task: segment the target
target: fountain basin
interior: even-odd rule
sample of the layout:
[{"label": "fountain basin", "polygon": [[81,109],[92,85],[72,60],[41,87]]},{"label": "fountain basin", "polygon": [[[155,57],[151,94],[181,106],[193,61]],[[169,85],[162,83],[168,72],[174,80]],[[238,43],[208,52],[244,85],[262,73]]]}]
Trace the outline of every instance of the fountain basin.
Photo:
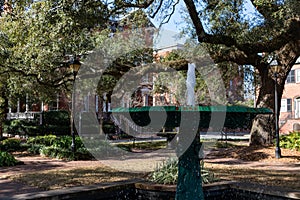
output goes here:
[{"label": "fountain basin", "polygon": [[[108,183],[89,186],[85,186],[56,190],[35,193],[16,195],[11,199],[25,199],[53,200],[62,199],[83,200],[87,199],[92,200],[108,200],[106,199],[115,200],[171,200],[175,199],[176,185],[163,185],[150,183],[137,180],[131,181],[124,181],[112,183]],[[256,199],[264,200],[289,200],[300,199],[300,191],[293,190],[289,190],[285,188],[266,186],[252,183],[232,182],[220,182],[216,183],[210,184],[203,186],[205,200],[258,200]]]}]

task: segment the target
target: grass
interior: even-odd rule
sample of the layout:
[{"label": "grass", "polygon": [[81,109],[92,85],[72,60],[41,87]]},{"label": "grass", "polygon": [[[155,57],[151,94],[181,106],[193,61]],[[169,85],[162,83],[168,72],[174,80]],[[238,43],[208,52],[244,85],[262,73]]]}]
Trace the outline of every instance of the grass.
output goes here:
[{"label": "grass", "polygon": [[[128,151],[132,151],[136,149],[140,150],[153,151],[166,148],[167,146],[167,141],[153,141],[147,142],[131,141],[133,142],[129,142],[119,143],[115,145],[120,148]],[[229,147],[245,145],[243,141],[231,141],[226,143],[225,141],[208,140],[204,140],[202,142],[207,143],[205,144],[212,143],[213,145],[213,147],[220,148],[225,148]]]},{"label": "grass", "polygon": [[215,176],[222,180],[232,180],[236,181],[247,182],[258,183],[263,185],[276,186],[299,190],[300,186],[300,173],[296,171],[281,170],[267,169],[248,168],[236,166],[229,166],[216,164],[212,164],[206,163],[206,168],[213,172]]},{"label": "grass", "polygon": [[124,149],[128,151],[133,151],[135,149],[150,151],[153,151],[166,148],[167,145],[167,141],[155,141],[145,142],[131,141],[133,142],[120,143],[116,144],[116,146],[122,149]]},{"label": "grass", "polygon": [[97,183],[112,182],[126,180],[134,178],[140,178],[144,175],[141,174],[124,172],[120,172],[105,166],[101,167],[88,167],[78,168],[66,170],[48,170],[39,172],[19,174],[11,177],[14,181],[25,183],[24,184],[40,188],[46,190],[60,189],[63,188],[77,186],[97,184]]}]

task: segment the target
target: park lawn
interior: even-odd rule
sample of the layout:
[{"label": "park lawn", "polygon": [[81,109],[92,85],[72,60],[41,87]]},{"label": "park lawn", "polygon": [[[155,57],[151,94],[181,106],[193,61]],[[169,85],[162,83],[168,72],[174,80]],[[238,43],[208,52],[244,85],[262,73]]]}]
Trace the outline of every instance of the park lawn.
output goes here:
[{"label": "park lawn", "polygon": [[213,172],[217,178],[224,180],[248,182],[258,183],[260,184],[272,186],[277,186],[300,190],[300,152],[295,150],[281,148],[282,158],[278,159],[275,158],[275,146],[252,146],[250,147],[246,145],[231,145],[227,148],[220,148],[212,152],[209,156],[211,158],[218,159],[211,162],[209,157],[205,163],[205,167]]},{"label": "park lawn", "polygon": [[17,182],[19,182],[35,187],[45,190],[51,190],[77,186],[90,185],[101,183],[113,182],[127,180],[136,178],[140,178],[144,176],[143,174],[125,172],[121,172],[105,166],[101,167],[83,167],[71,169],[47,170],[35,172],[26,173],[15,175],[10,178]]},{"label": "park lawn", "polygon": [[264,185],[272,186],[276,186],[293,189],[300,190],[300,173],[293,171],[276,170],[272,169],[267,170],[265,169],[245,168],[242,166],[230,166],[219,164],[213,164],[207,163],[206,168],[213,172],[215,176],[220,180],[229,181],[236,181],[256,183]]}]

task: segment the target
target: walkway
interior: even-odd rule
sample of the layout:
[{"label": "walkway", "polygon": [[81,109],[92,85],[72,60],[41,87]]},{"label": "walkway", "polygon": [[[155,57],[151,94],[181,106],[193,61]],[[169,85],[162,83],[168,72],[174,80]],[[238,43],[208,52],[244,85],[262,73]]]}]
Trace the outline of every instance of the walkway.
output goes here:
[{"label": "walkway", "polygon": [[[103,166],[103,164],[111,166],[118,166],[126,171],[133,171],[138,172],[149,171],[153,170],[159,161],[165,160],[165,157],[157,154],[148,154],[148,157],[140,153],[140,156],[136,156],[126,160],[118,159],[113,159],[100,161],[64,161],[52,159],[45,158],[37,156],[33,157],[19,157],[18,159],[24,162],[24,164],[12,167],[4,167],[0,168],[0,200],[12,197],[13,195],[25,193],[41,191],[41,189],[36,188],[25,185],[21,183],[17,183],[7,178],[12,175],[16,175],[24,173],[55,169],[69,169],[83,167],[90,167]],[[248,168],[266,170],[282,171],[296,173],[300,174],[300,163],[276,162],[268,162],[254,161],[248,162],[237,159],[231,158],[218,158],[214,156],[208,156],[205,160],[206,163],[211,164],[219,164],[225,166],[230,166],[235,165],[241,168]]]}]

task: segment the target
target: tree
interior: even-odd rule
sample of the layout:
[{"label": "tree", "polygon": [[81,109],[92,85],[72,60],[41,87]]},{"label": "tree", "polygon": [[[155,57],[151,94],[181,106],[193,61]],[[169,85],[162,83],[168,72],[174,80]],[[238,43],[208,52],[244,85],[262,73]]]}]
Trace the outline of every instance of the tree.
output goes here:
[{"label": "tree", "polygon": [[[1,92],[3,87],[5,101],[0,101],[0,103],[8,101],[26,93],[30,93],[45,101],[58,91],[63,91],[70,92],[73,81],[73,76],[68,67],[70,57],[79,56],[82,60],[95,48],[99,47],[102,41],[108,38],[110,22],[111,18],[117,15],[124,15],[131,9],[123,8],[117,9],[118,5],[112,7],[110,2],[106,3],[94,0],[80,1],[61,1],[57,0],[43,1],[32,1],[22,0],[20,1],[8,1],[13,10],[10,12],[2,12],[0,20],[0,79],[0,86]],[[108,92],[115,79],[119,77],[121,72],[127,69],[126,64],[116,62],[111,68],[112,75],[108,73],[104,80],[98,85],[106,87],[102,92]],[[145,17],[139,11],[128,16],[129,20],[136,20],[135,24],[140,23],[144,24]],[[8,74],[8,78],[2,78],[4,74]],[[2,9],[3,1],[0,1],[0,5]],[[2,105],[7,108],[8,105]],[[133,67],[132,63],[128,63]]]},{"label": "tree", "polygon": [[[211,32],[207,32],[204,28],[203,20],[199,15],[194,2],[190,0],[185,0],[188,11],[195,28],[198,41],[213,44],[214,50],[211,54],[217,62],[224,61],[231,61],[241,65],[253,65],[256,69],[260,78],[260,88],[257,103],[257,107],[267,107],[274,110],[274,78],[269,69],[270,58],[276,59],[281,67],[278,80],[279,107],[282,94],[286,78],[289,72],[296,61],[300,54],[300,38],[298,33],[300,29],[299,11],[295,9],[299,3],[293,0],[289,1],[281,2],[271,0],[267,1],[251,1],[252,5],[257,9],[257,16],[262,22],[247,21],[242,15],[241,11],[244,1],[233,1],[223,2],[207,1],[204,10],[211,19],[213,27]],[[272,131],[274,126],[270,131],[267,116],[257,116],[252,127],[250,144],[265,144],[272,143],[273,136]],[[217,22],[218,16],[220,20]],[[226,27],[226,22],[229,23]]]},{"label": "tree", "polygon": [[[194,35],[201,44],[208,44],[210,54],[215,62],[233,62],[240,65],[250,65],[254,66],[260,79],[259,93],[256,104],[259,107],[265,107],[270,108],[274,111],[275,104],[274,101],[274,75],[269,71],[270,59],[277,59],[280,69],[278,80],[278,104],[279,108],[286,78],[297,59],[300,55],[300,22],[299,1],[295,0],[280,1],[270,0],[252,0],[248,1],[240,0],[221,1],[209,0],[198,1],[188,0],[184,0],[187,10],[188,15],[193,25]],[[269,123],[268,116],[258,115],[254,120],[251,132],[250,144],[270,144],[273,140],[274,123]],[[124,6],[141,7],[148,8],[153,15],[162,14],[165,23],[173,13],[178,1],[153,1],[149,0],[130,3],[123,2]],[[256,11],[250,15],[244,12],[246,1]],[[274,115],[271,120],[274,121]]]},{"label": "tree", "polygon": [[[12,100],[28,92],[45,101],[58,91],[63,91],[70,92],[73,80],[73,77],[68,65],[70,57],[77,56],[84,57],[88,51],[92,50],[95,46],[96,41],[95,36],[101,34],[93,30],[105,29],[109,20],[110,13],[105,5],[100,2],[90,0],[82,2],[72,1],[30,1],[23,0],[19,1],[7,1],[12,8],[12,12],[1,12],[0,23],[0,90],[2,99],[0,99],[0,125],[5,117],[8,106],[8,99]],[[1,9],[3,4],[0,0]]]}]

